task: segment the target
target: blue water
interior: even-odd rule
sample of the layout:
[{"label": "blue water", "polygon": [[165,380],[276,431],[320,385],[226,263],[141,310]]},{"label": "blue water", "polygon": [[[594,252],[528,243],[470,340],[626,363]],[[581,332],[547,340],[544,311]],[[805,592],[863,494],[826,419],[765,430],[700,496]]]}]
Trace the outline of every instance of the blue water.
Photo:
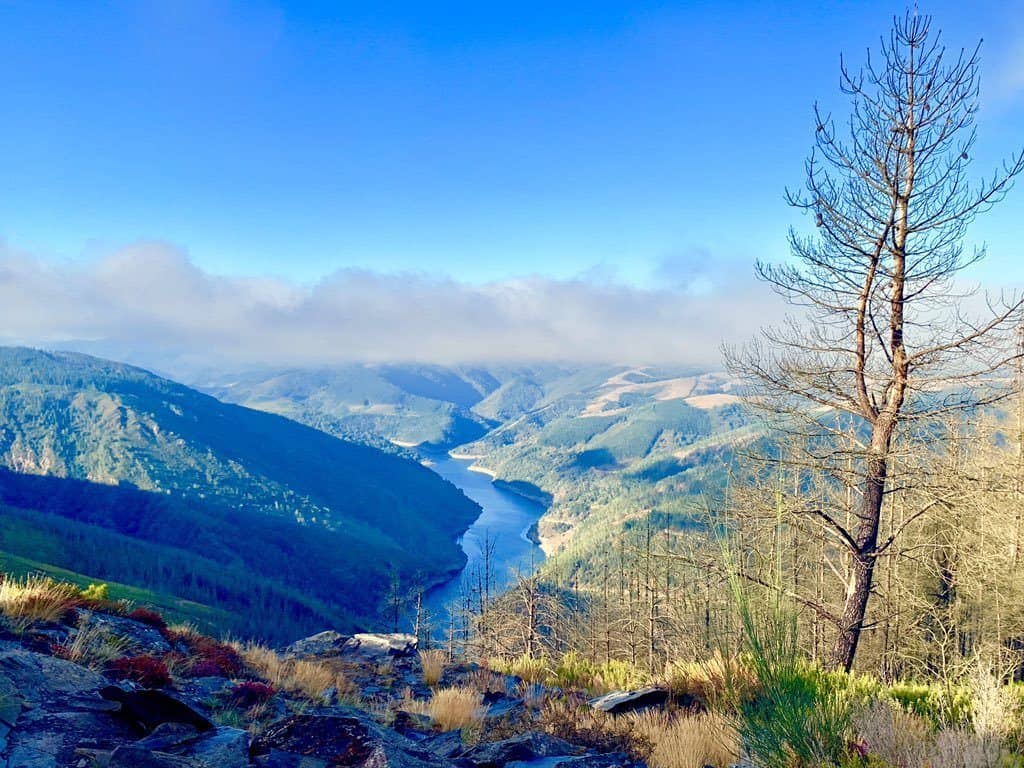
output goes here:
[{"label": "blue water", "polygon": [[485,538],[495,543],[491,560],[493,590],[499,592],[511,583],[517,571],[527,574],[544,559],[543,551],[526,537],[526,533],[545,511],[545,507],[509,491],[496,487],[488,475],[468,470],[473,461],[452,458],[446,454],[438,455],[432,454],[425,456],[430,462],[430,468],[461,489],[469,497],[481,506],[483,512],[462,537],[459,542],[468,559],[465,569],[456,577],[426,594],[426,606],[436,620],[447,620],[449,606],[460,604],[465,580],[470,579],[476,584],[476,576],[482,565],[482,552]]}]

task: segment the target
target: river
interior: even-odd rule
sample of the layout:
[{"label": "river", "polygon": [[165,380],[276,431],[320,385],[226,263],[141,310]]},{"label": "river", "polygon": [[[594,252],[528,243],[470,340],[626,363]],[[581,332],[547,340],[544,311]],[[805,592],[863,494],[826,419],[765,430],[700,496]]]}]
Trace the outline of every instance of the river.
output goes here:
[{"label": "river", "polygon": [[517,569],[526,572],[544,559],[544,552],[526,536],[527,531],[545,511],[545,507],[520,495],[495,486],[487,474],[470,470],[471,460],[455,459],[445,454],[432,454],[423,455],[431,469],[458,487],[482,508],[482,513],[458,541],[469,560],[463,571],[450,581],[431,590],[426,596],[426,607],[436,621],[447,619],[449,606],[459,603],[464,580],[471,578],[474,582],[482,564],[483,542],[488,539],[494,543],[492,558],[492,586],[500,591],[510,583]]}]

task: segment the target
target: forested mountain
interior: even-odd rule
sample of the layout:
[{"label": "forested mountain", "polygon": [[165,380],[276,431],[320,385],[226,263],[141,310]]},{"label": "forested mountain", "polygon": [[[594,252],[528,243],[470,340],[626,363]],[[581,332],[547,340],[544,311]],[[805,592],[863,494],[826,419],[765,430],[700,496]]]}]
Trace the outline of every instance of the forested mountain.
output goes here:
[{"label": "forested mountain", "polygon": [[454,541],[479,512],[459,490],[415,462],[342,440],[275,415],[225,403],[142,370],[81,355],[0,348],[0,439],[1,550],[7,560],[22,569],[40,566],[65,568],[85,576],[129,584],[204,605],[220,615],[221,628],[287,639],[301,631],[367,624],[377,615],[392,577],[431,582],[460,567],[464,557]]},{"label": "forested mountain", "polygon": [[339,436],[378,446],[424,444],[447,448],[474,440],[502,422],[507,414],[491,402],[530,402],[528,394],[517,398],[513,393],[521,388],[530,391],[540,384],[566,376],[575,369],[552,366],[464,366],[351,364],[322,369],[246,370],[238,372],[211,370],[188,375],[188,383],[220,399],[280,414]]},{"label": "forested mountain", "polygon": [[548,567],[594,561],[593,545],[611,540],[620,529],[652,514],[681,527],[690,524],[707,491],[722,488],[733,447],[752,435],[735,393],[735,385],[726,375],[693,369],[599,365],[472,366],[352,365],[322,370],[205,374],[205,388],[219,397],[281,413],[342,436],[378,445],[387,441],[450,448],[455,456],[472,457],[478,468],[492,473],[497,481],[525,495],[544,500],[549,507],[538,528],[550,555],[561,553]]}]

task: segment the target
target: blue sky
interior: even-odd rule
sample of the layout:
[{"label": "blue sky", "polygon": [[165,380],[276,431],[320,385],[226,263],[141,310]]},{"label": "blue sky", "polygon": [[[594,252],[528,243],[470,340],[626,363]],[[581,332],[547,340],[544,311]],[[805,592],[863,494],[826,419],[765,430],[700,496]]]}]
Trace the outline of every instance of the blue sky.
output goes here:
[{"label": "blue sky", "polygon": [[[0,2],[0,100],[0,239],[12,248],[49,258],[86,261],[137,240],[171,242],[203,270],[221,275],[265,275],[306,282],[355,266],[383,273],[414,270],[476,283],[522,275],[609,278],[650,286],[706,262],[727,273],[748,271],[754,257],[783,258],[787,226],[801,220],[783,204],[783,188],[799,185],[812,134],[810,107],[815,99],[842,109],[836,86],[839,52],[858,62],[903,6],[878,2],[724,3],[410,3],[50,2]],[[1024,143],[1024,1],[920,3],[956,47],[985,37],[978,172]],[[974,227],[973,236],[989,243],[993,258],[981,278],[1024,277],[1024,187]]]}]

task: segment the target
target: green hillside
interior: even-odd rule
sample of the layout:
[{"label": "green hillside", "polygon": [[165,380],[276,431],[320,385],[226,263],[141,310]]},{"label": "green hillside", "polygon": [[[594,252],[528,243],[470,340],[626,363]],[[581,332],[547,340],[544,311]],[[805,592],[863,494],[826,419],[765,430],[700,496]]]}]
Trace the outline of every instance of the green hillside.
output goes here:
[{"label": "green hillside", "polygon": [[460,491],[415,462],[336,438],[281,417],[232,405],[135,368],[80,355],[0,348],[0,468],[0,503],[4,504],[0,551],[57,567],[172,595],[237,615],[230,629],[285,639],[299,631],[369,624],[379,612],[390,579],[435,581],[464,562],[455,540],[479,512]]},{"label": "green hillside", "polygon": [[[452,448],[457,455],[472,456],[505,486],[551,502],[538,528],[555,565],[562,562],[589,562],[591,548],[614,537],[617,530],[649,514],[687,526],[703,503],[703,494],[723,486],[735,444],[749,438],[750,429],[727,376],[685,368],[547,364],[537,365],[457,367],[349,365],[321,371],[253,372],[236,376],[209,376],[208,391],[248,405],[284,413],[330,432],[376,444],[394,440],[409,443],[425,442]],[[458,429],[457,423],[473,425],[470,429]]]},{"label": "green hillside", "polygon": [[475,376],[433,366],[373,366],[352,364],[329,369],[301,370],[246,371],[239,373],[208,372],[191,379],[196,386],[219,399],[282,415],[342,438],[357,441],[388,450],[392,443],[449,446],[475,439],[484,434],[491,425],[486,419],[471,412],[470,407],[484,396],[488,388],[498,384],[486,376]]}]

